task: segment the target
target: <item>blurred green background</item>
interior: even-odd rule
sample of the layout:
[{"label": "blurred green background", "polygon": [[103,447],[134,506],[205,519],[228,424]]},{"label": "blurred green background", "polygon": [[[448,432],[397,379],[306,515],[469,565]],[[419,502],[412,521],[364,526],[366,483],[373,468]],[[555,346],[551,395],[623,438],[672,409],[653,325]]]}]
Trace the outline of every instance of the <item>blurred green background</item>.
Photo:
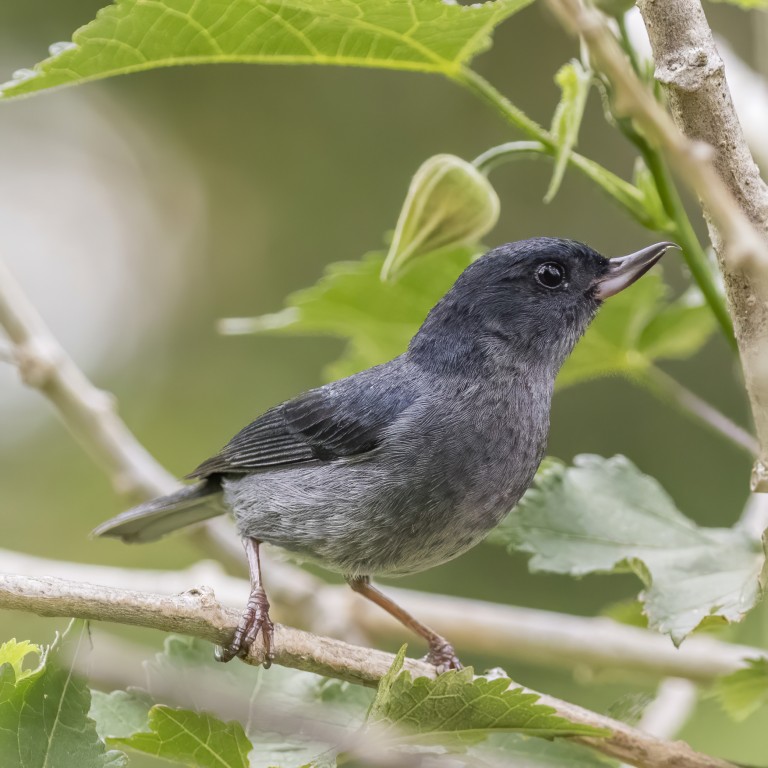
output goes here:
[{"label": "blurred green background", "polygon": [[[490,110],[453,84],[433,76],[378,71],[221,65],[160,70],[48,94],[0,107],[0,169],[14,169],[0,188],[4,209],[30,213],[2,219],[0,247],[58,333],[57,318],[74,319],[71,350],[77,357],[77,327],[100,331],[100,353],[81,361],[97,384],[116,394],[123,417],[150,451],[172,472],[183,476],[265,408],[321,382],[320,370],[342,347],[332,340],[218,336],[214,325],[221,316],[255,315],[278,310],[287,292],[313,283],[331,260],[354,259],[380,246],[395,221],[412,172],[430,155],[447,151],[470,159],[490,146],[516,137]],[[62,427],[48,403],[5,371],[0,385],[0,546],[41,556],[137,567],[178,567],[195,561],[199,553],[181,536],[138,548],[88,539],[88,531],[121,508],[108,482]],[[624,380],[605,380],[575,387],[556,395],[549,453],[567,460],[577,453],[626,454],[644,471],[658,478],[687,515],[704,525],[729,526],[739,517],[746,495],[750,461],[736,449]],[[542,204],[551,169],[549,163],[518,163],[497,170],[492,178],[503,202],[500,224],[486,240],[490,245],[540,234],[582,239],[609,256],[630,252],[655,240],[583,179],[569,171],[554,203]],[[631,577],[591,577],[578,582],[561,577],[528,575],[524,557],[511,558],[499,548],[484,544],[454,562],[400,581],[403,586],[588,615],[638,591]],[[476,68],[536,120],[548,125],[558,96],[552,75],[577,49],[540,4],[532,6],[499,28],[493,49],[478,60]],[[43,57],[50,42],[67,39],[100,8],[95,0],[11,0],[0,5],[0,78]],[[682,735],[699,748],[749,763],[765,758],[768,713],[755,715],[742,726],[732,725],[712,702],[704,702]],[[724,342],[715,337],[695,360],[666,367],[688,386],[745,425],[748,413],[736,368]],[[602,709],[633,687],[625,683],[588,681],[553,670],[507,665],[522,683]],[[604,123],[597,94],[593,90],[578,149],[628,178],[634,156],[621,137]],[[707,5],[712,24],[747,61],[753,61],[757,42],[751,17],[727,6]],[[35,248],[14,257],[13,245],[40,241],[49,221],[47,207],[59,199],[68,212],[67,248]],[[48,641],[61,622],[1,613],[0,636]],[[109,227],[100,228],[89,198],[115,201],[114,217],[138,204],[144,212],[118,239]],[[25,168],[40,168],[47,148],[64,142],[74,150],[72,165],[47,166],[49,176],[30,177]],[[100,292],[103,279],[114,291],[103,316],[91,318],[89,296]],[[668,257],[667,276],[677,291],[687,284],[686,274]],[[68,185],[67,167],[94,184],[87,190]],[[148,631],[129,635],[158,647],[161,637]],[[76,268],[61,260],[70,252],[84,256]],[[483,667],[499,661],[462,657]],[[50,313],[42,298],[52,293]]]}]

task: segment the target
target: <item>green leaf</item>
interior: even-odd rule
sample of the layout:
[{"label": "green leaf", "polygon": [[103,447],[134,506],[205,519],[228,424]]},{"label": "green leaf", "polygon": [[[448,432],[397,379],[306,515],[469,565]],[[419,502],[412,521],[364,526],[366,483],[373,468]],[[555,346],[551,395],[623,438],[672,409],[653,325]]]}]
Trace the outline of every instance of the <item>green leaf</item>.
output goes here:
[{"label": "green leaf", "polygon": [[149,730],[149,712],[153,705],[152,699],[146,692],[136,689],[131,689],[127,691],[118,690],[108,694],[97,690],[91,690],[91,700],[90,717],[95,721],[98,734],[102,739],[113,738],[126,738],[137,732]]},{"label": "green leaf", "polygon": [[42,654],[42,650],[39,646],[26,641],[17,642],[14,638],[0,645],[0,666],[7,664],[12,668],[16,682],[20,681],[34,673],[35,670],[24,669],[24,661],[27,656],[33,654],[39,658]]},{"label": "green leaf", "polygon": [[[248,756],[249,768],[297,768],[328,763],[334,756],[326,757],[333,736],[330,727],[337,726],[342,730],[359,728],[374,695],[371,691],[324,678],[314,674],[278,667],[268,670],[240,665],[225,667],[215,662],[210,643],[194,638],[171,635],[165,638],[164,650],[146,665],[149,693],[135,689],[104,694],[94,692],[91,713],[103,738],[116,739],[127,746],[162,756],[170,756],[171,747],[160,743],[173,730],[164,720],[161,729],[150,724],[149,711],[172,691],[174,704],[190,726],[198,725],[218,734],[230,745],[240,743],[240,733],[232,719],[239,721],[251,752]],[[312,726],[308,731],[313,734],[329,732],[329,743],[305,737],[298,731],[305,722]],[[192,764],[206,766],[211,753],[201,750]],[[289,726],[279,733],[274,733],[275,721],[284,717]],[[189,739],[180,737],[186,751],[177,759],[185,759],[190,749]]]},{"label": "green leaf", "polygon": [[490,46],[490,34],[497,25],[533,0],[498,0],[467,7],[434,0],[230,0],[119,0],[99,11],[94,20],[74,33],[72,47],[60,46],[55,54],[4,86],[1,97],[7,98],[50,88],[171,65],[228,62],[282,64],[318,64],[375,67],[457,75],[473,56]]},{"label": "green leaf", "polygon": [[673,232],[675,225],[666,212],[655,181],[651,173],[642,157],[637,157],[635,164],[633,179],[634,185],[640,192],[646,216],[645,225],[649,228],[661,232]]},{"label": "green leaf", "polygon": [[339,378],[388,360],[402,353],[432,307],[450,288],[462,270],[469,264],[477,248],[461,248],[434,252],[414,260],[407,269],[390,282],[379,280],[384,256],[379,253],[368,254],[360,261],[335,263],[328,266],[324,276],[313,286],[290,295],[287,300],[288,308],[278,313],[251,319],[233,319],[223,321],[221,326],[223,333],[285,333],[298,334],[317,333],[347,338],[349,343],[342,357],[325,370],[328,379]]},{"label": "green leaf", "polygon": [[688,358],[699,350],[711,335],[716,322],[698,291],[693,289],[671,303],[666,302],[667,288],[659,274],[651,273],[605,303],[594,322],[563,367],[557,379],[557,387],[563,387],[597,377],[617,374],[641,381],[656,359]]},{"label": "green leaf", "polygon": [[722,707],[734,720],[742,721],[768,703],[768,659],[762,658],[745,659],[747,666],[717,680],[712,689],[712,695],[718,698]]},{"label": "green leaf", "polygon": [[592,72],[585,69],[578,60],[573,60],[560,68],[555,77],[555,81],[561,91],[561,99],[554,113],[551,130],[556,146],[555,164],[552,177],[543,202],[548,203],[554,198],[561,184],[571,152],[576,144],[592,80]]},{"label": "green leaf", "polygon": [[157,705],[149,711],[149,733],[135,733],[130,737],[112,739],[116,743],[140,752],[202,768],[249,768],[248,755],[252,747],[241,725],[236,722],[223,723],[211,715]]},{"label": "green leaf", "polygon": [[386,281],[401,272],[411,260],[439,249],[469,246],[481,240],[498,222],[500,203],[496,192],[486,176],[472,164],[454,155],[440,154],[428,158],[418,169],[411,182],[399,216],[390,248],[382,268],[381,279]]},{"label": "green leaf", "polygon": [[[86,625],[78,621],[43,655],[39,667],[31,672],[24,672],[17,678],[18,663],[7,662],[0,667],[0,752],[3,768],[48,768],[52,766],[76,766],[80,768],[123,768],[126,764],[125,754],[107,750],[105,744],[99,739],[94,722],[89,718],[90,694],[87,687],[73,672],[73,662],[65,663],[66,658],[75,659],[84,652],[89,639]],[[15,651],[6,651],[9,657],[20,652],[17,646]]]},{"label": "green leaf", "polygon": [[768,0],[710,0],[711,2],[724,3],[738,6],[744,9],[763,9],[768,8]]},{"label": "green leaf", "polygon": [[[449,289],[479,251],[480,246],[436,251],[413,260],[405,271],[390,281],[380,281],[383,258],[381,253],[369,253],[361,261],[335,263],[328,266],[324,275],[315,285],[292,294],[286,300],[286,308],[276,313],[254,318],[233,318],[220,321],[220,331],[226,334],[262,333],[267,334],[315,334],[336,336],[349,340],[341,358],[325,369],[325,378],[334,380],[386,361],[402,353],[430,310]],[[667,289],[659,274],[651,273],[607,302],[560,372],[556,385],[563,387],[593,378],[617,374],[640,380],[656,358],[684,358],[695,353],[708,339],[714,327],[714,320],[698,293],[693,290],[674,302],[666,302]]]},{"label": "green leaf", "polygon": [[615,621],[626,625],[644,628],[648,628],[648,621],[647,617],[643,612],[643,605],[637,598],[630,598],[614,602],[606,606],[600,611],[600,615],[607,617]]},{"label": "green leaf", "polygon": [[721,529],[699,527],[679,512],[661,486],[620,455],[610,459],[587,455],[575,458],[572,468],[552,462],[543,470],[518,506],[493,533],[490,539],[511,549],[531,553],[530,570],[545,571],[581,576],[589,573],[634,572],[647,587],[641,595],[651,627],[669,634],[677,645],[707,617],[718,617],[722,621],[739,621],[760,599],[765,556],[764,547],[741,528]]},{"label": "green leaf", "polygon": [[423,677],[413,679],[410,673],[402,670],[405,648],[402,648],[389,671],[380,681],[377,695],[371,707],[367,723],[375,738],[384,743],[443,743],[465,745],[480,741],[493,732],[512,732],[550,739],[555,737],[577,735],[602,736],[610,735],[607,731],[571,722],[555,714],[555,709],[537,703],[539,697],[520,688],[511,689],[512,681],[505,677],[490,679],[482,677],[474,678],[472,668],[447,672],[434,679]]}]

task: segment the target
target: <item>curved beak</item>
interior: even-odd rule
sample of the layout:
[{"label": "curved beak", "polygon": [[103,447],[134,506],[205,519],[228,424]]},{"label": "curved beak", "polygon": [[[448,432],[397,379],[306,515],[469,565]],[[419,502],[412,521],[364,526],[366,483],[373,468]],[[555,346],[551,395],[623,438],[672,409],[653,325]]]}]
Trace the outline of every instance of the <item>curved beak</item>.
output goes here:
[{"label": "curved beak", "polygon": [[610,259],[607,272],[596,281],[595,295],[600,301],[615,295],[632,284],[654,266],[668,249],[680,247],[673,242],[661,242],[629,255]]}]

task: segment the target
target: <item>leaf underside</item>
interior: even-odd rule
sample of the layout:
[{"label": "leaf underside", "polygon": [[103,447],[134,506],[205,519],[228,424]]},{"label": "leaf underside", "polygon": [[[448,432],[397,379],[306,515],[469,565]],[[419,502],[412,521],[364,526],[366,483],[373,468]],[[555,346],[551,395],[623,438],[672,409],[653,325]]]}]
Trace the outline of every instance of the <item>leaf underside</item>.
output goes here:
[{"label": "leaf underside", "polygon": [[650,626],[669,635],[678,644],[704,620],[713,617],[729,622],[740,621],[761,597],[761,577],[766,562],[762,544],[738,526],[732,529],[702,528],[683,515],[656,481],[642,473],[622,455],[609,459],[587,455],[577,457],[572,468],[551,461],[540,472],[534,485],[491,537],[511,549],[532,554],[530,569],[580,576],[584,574],[633,571],[647,587],[641,597]]}]

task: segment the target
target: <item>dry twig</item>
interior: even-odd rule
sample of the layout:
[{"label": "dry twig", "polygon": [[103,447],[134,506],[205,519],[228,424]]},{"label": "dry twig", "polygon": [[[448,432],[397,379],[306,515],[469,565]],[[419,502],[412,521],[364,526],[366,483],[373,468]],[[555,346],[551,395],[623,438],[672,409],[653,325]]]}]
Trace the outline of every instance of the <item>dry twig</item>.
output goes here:
[{"label": "dry twig", "polygon": [[[202,588],[171,597],[49,578],[0,575],[0,609],[21,610],[44,616],[72,617],[92,620],[109,621],[190,635],[216,643],[227,643],[239,620],[239,613],[219,605],[211,590]],[[607,717],[544,694],[539,694],[541,703],[553,707],[557,713],[575,722],[611,730],[611,735],[605,738],[580,737],[572,739],[639,768],[735,768],[731,763],[696,752],[685,743],[665,741]],[[277,624],[275,630],[276,647],[275,663],[288,667],[312,672],[362,685],[375,685],[391,665],[394,657],[390,654],[353,645]],[[434,668],[425,662],[407,659],[404,667],[415,676],[434,677]],[[246,661],[252,665],[264,662],[264,651],[260,639],[251,649]]]}]

